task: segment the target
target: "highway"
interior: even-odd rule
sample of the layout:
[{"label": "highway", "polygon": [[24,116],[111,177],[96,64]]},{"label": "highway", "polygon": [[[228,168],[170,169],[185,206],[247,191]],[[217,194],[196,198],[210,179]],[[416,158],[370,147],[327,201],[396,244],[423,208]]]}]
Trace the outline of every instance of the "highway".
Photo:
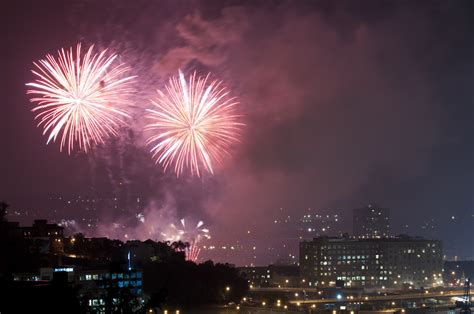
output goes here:
[{"label": "highway", "polygon": [[357,297],[355,296],[351,298],[344,297],[340,299],[335,298],[329,299],[315,299],[293,300],[289,302],[292,304],[312,304],[331,303],[364,302],[390,301],[419,299],[434,298],[461,297],[463,296],[464,292],[463,290],[457,290],[453,291],[440,291],[424,293],[417,293],[395,294],[390,295],[370,296]]}]

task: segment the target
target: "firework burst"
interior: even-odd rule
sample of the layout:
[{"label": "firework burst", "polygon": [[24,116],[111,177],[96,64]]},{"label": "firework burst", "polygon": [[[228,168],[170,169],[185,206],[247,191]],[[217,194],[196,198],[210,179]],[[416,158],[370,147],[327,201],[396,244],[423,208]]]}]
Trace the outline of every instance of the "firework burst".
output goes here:
[{"label": "firework burst", "polygon": [[164,93],[158,89],[157,96],[152,102],[156,108],[147,110],[152,121],[145,129],[154,133],[147,139],[147,144],[151,145],[151,151],[156,161],[164,166],[165,172],[168,167],[172,167],[178,178],[185,168],[190,169],[192,175],[200,176],[203,168],[213,175],[215,163],[220,163],[225,155],[229,153],[232,145],[238,141],[240,128],[244,125],[238,121],[240,117],[235,114],[235,107],[238,103],[235,98],[229,96],[229,91],[218,81],[208,82],[209,74],[203,77],[192,74],[187,82],[181,70],[179,76],[170,78]]},{"label": "firework burst", "polygon": [[31,111],[38,112],[35,118],[39,120],[38,126],[44,127],[43,135],[49,132],[47,143],[60,137],[60,150],[67,146],[68,154],[72,151],[76,142],[81,150],[87,151],[93,144],[103,143],[106,138],[111,135],[116,135],[119,127],[125,125],[124,118],[128,117],[127,113],[117,107],[134,91],[131,87],[134,76],[127,76],[130,68],[122,64],[115,64],[118,54],[107,55],[107,49],[95,54],[93,45],[82,55],[79,43],[74,51],[72,47],[68,50],[60,49],[57,59],[49,54],[43,59],[34,64],[36,68],[32,72],[36,77],[35,82],[25,84],[31,88],[26,93],[33,95],[30,100],[37,105]]},{"label": "firework burst", "polygon": [[185,252],[186,260],[191,261],[195,263],[198,261],[199,256],[201,249],[195,241],[188,243],[188,245],[185,250]]},{"label": "firework burst", "polygon": [[198,244],[204,239],[211,239],[210,233],[208,228],[202,228],[204,224],[201,220],[194,227],[190,228],[186,225],[185,219],[180,219],[180,226],[176,226],[175,224],[170,224],[171,230],[167,233],[162,233],[162,236],[167,240],[175,242],[180,241],[186,242],[187,246],[184,250],[186,257],[186,259],[191,261],[196,262],[199,256],[201,250]]}]

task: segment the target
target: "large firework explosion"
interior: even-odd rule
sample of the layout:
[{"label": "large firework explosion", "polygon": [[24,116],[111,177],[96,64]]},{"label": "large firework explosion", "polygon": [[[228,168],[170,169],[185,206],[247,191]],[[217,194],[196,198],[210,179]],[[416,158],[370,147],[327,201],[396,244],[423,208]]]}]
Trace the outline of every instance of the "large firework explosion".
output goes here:
[{"label": "large firework explosion", "polygon": [[235,112],[236,99],[229,96],[229,91],[222,86],[222,82],[216,81],[208,82],[209,74],[203,77],[192,74],[187,82],[183,73],[179,70],[179,76],[170,78],[165,91],[158,90],[156,98],[152,102],[156,108],[148,110],[151,123],[146,126],[147,130],[153,132],[146,142],[151,146],[151,151],[156,161],[164,166],[165,172],[168,167],[172,167],[177,176],[183,173],[185,168],[190,169],[191,174],[200,176],[203,168],[213,174],[215,163],[220,163],[225,155],[229,153],[232,144],[238,141],[240,130],[243,124],[238,121],[239,117]]},{"label": "large firework explosion", "polygon": [[90,46],[85,55],[81,51],[81,44],[78,44],[74,52],[72,47],[68,50],[60,49],[57,59],[49,54],[43,59],[34,64],[36,68],[32,71],[36,76],[36,81],[27,84],[31,89],[27,90],[27,94],[36,95],[30,100],[37,105],[31,110],[38,113],[34,119],[39,119],[38,125],[44,128],[43,134],[49,133],[47,143],[61,136],[60,151],[65,145],[70,154],[76,142],[81,150],[87,151],[94,144],[103,143],[106,138],[111,135],[117,135],[117,130],[120,126],[125,125],[124,119],[129,115],[118,107],[133,91],[131,84],[133,80],[133,76],[127,76],[130,68],[121,63],[115,64],[118,55],[114,54],[108,55],[107,50],[103,50],[99,53],[94,53],[94,45]]}]

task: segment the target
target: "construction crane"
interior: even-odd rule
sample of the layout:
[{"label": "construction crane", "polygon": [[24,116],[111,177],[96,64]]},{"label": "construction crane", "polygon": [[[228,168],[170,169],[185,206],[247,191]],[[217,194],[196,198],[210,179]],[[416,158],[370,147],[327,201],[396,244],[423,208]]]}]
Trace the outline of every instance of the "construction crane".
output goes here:
[{"label": "construction crane", "polygon": [[465,280],[464,289],[464,294],[462,300],[463,301],[456,301],[456,308],[460,308],[460,314],[468,314],[472,313],[470,307],[474,305],[471,303],[470,288],[470,278],[466,278]]}]

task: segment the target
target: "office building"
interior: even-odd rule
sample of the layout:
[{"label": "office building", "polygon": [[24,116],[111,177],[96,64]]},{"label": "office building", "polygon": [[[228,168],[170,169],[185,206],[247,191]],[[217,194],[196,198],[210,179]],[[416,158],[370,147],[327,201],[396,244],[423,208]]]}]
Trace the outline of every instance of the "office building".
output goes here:
[{"label": "office building", "polygon": [[368,239],[319,237],[309,241],[300,242],[300,270],[301,278],[310,286],[334,286],[367,287],[400,287],[405,286],[419,287],[436,286],[442,284],[442,272],[443,260],[442,245],[440,241],[403,236],[394,238]]},{"label": "office building", "polygon": [[16,273],[12,275],[15,282],[42,282],[45,284],[59,279],[71,287],[77,288],[80,303],[91,312],[96,313],[106,313],[107,309],[120,308],[120,301],[122,289],[127,289],[132,297],[137,301],[140,306],[144,303],[143,280],[143,271],[139,269],[118,269],[114,270],[108,269],[83,269],[79,267],[71,266],[62,266],[58,267],[50,267],[40,268],[38,272],[32,273]]}]

